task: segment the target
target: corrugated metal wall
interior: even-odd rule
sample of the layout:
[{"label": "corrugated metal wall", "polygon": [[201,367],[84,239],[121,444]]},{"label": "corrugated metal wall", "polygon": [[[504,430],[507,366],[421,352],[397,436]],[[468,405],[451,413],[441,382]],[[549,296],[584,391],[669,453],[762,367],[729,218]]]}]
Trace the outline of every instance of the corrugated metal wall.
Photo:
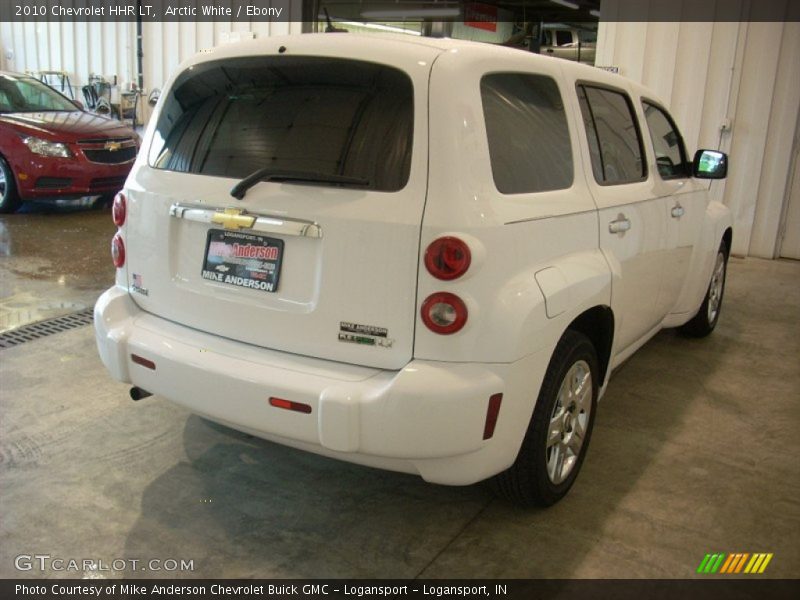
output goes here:
[{"label": "corrugated metal wall", "polygon": [[67,72],[76,87],[86,84],[90,74],[101,74],[109,78],[117,75],[120,82],[133,80],[135,73],[135,23],[111,23],[61,22],[53,21],[44,23],[22,22],[0,22],[0,41],[4,69],[23,72],[28,71],[54,70]]},{"label": "corrugated metal wall", "polygon": [[[74,87],[79,88],[87,83],[91,74],[102,75],[110,81],[115,75],[120,85],[136,80],[136,24],[124,22],[100,23],[54,21],[44,23],[0,22],[0,69],[22,72],[49,70],[67,71]],[[303,23],[297,22],[145,22],[143,28],[144,57],[143,64],[145,89],[160,88],[171,71],[183,60],[202,49],[218,45],[232,32],[253,32],[257,38],[300,32]]]},{"label": "corrugated metal wall", "polygon": [[[712,191],[732,209],[735,222],[733,250],[735,254],[774,258],[778,253],[779,234],[791,173],[792,149],[800,115],[800,22],[800,2],[785,0],[786,19],[794,18],[795,22],[746,22],[758,7],[757,0],[710,0],[704,3],[690,2],[663,3],[658,0],[602,0],[596,65],[617,66],[622,75],[641,82],[651,88],[668,104],[684,135],[690,152],[698,148],[719,148],[729,153],[731,161],[728,180],[712,183]],[[721,4],[737,3],[744,22],[713,22]],[[685,10],[691,10],[694,17],[701,11],[708,22],[680,22]],[[628,19],[635,15],[640,21],[614,22],[622,10]]]}]

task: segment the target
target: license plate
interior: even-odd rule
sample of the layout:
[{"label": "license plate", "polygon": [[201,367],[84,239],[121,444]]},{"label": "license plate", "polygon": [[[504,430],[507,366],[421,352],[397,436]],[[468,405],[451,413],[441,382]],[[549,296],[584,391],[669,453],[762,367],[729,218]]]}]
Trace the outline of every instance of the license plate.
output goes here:
[{"label": "license plate", "polygon": [[235,232],[211,229],[208,233],[202,276],[205,280],[215,281],[244,288],[274,293],[278,288],[284,244],[283,240],[240,232]]}]

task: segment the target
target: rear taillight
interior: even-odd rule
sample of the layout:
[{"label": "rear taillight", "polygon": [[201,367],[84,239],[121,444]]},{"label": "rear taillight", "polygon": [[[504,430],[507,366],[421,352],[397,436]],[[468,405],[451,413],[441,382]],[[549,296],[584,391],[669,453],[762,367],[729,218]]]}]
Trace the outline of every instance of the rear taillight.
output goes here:
[{"label": "rear taillight", "polygon": [[119,268],[123,266],[125,262],[125,248],[121,234],[117,232],[112,239],[111,250],[112,260],[116,268]]},{"label": "rear taillight", "polygon": [[454,333],[462,329],[467,322],[468,312],[466,305],[459,297],[454,294],[446,292],[438,292],[429,296],[422,304],[421,317],[426,326],[435,333],[446,335]]},{"label": "rear taillight", "polygon": [[112,218],[115,225],[120,227],[124,224],[126,216],[126,196],[121,192],[114,197],[112,208]]},{"label": "rear taillight", "polygon": [[446,236],[434,240],[425,251],[424,261],[428,272],[439,280],[453,280],[463,275],[469,268],[471,261],[471,253],[467,243],[455,237]]}]

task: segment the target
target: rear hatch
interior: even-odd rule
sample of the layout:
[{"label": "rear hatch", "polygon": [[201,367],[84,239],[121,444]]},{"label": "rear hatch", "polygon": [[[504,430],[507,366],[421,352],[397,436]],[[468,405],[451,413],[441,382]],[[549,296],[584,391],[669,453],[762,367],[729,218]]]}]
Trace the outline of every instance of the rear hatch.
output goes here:
[{"label": "rear hatch", "polygon": [[[427,78],[435,50],[395,43],[383,64],[352,56],[355,41],[337,45],[336,56],[290,55],[236,56],[196,63],[180,74],[162,99],[144,147],[149,157],[139,161],[127,183],[126,268],[132,298],[143,310],[199,330],[266,348],[391,370],[403,367],[412,357],[420,228],[427,186]],[[237,199],[230,194],[237,182],[260,170],[262,175]]]}]

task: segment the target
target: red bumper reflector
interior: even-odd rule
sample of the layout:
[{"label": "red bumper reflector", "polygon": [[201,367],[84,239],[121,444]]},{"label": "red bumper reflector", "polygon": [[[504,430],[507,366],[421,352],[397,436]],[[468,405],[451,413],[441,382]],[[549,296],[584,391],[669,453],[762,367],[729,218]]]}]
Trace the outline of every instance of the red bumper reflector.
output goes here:
[{"label": "red bumper reflector", "polygon": [[483,436],[484,440],[489,439],[493,436],[498,417],[503,395],[502,393],[498,393],[491,396],[489,400]]},{"label": "red bumper reflector", "polygon": [[279,398],[273,397],[269,397],[269,404],[275,407],[306,414],[310,414],[312,410],[311,406],[303,403],[294,402]]},{"label": "red bumper reflector", "polygon": [[131,360],[135,363],[152,370],[156,369],[156,364],[152,361],[135,354],[131,354]]}]

